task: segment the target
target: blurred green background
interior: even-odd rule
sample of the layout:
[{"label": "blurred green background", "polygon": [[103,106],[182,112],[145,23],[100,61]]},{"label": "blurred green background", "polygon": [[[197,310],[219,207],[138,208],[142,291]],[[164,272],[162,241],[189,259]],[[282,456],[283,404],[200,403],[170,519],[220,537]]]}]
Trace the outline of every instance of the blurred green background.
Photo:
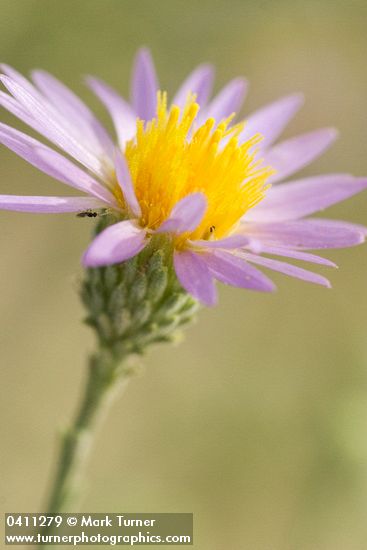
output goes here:
[{"label": "blurred green background", "polygon": [[[133,380],[126,394],[117,402],[100,434],[88,470],[88,484],[83,511],[194,511],[196,547],[202,550],[363,550],[367,549],[367,249],[361,247],[329,254],[341,267],[330,274],[334,289],[330,291],[275,275],[280,290],[271,297],[222,287],[220,306],[203,312],[179,348],[159,346],[146,357],[144,375]],[[234,75],[245,74],[252,82],[244,114],[288,92],[305,91],[307,104],[286,132],[288,136],[322,126],[336,125],[342,133],[336,145],[302,174],[347,171],[360,175],[367,174],[367,4],[362,0],[347,1],[286,0],[268,1],[216,0],[0,0],[0,48],[2,60],[26,72],[35,66],[51,71],[77,91],[109,125],[108,116],[82,83],[82,74],[98,74],[126,94],[133,54],[142,43],[152,48],[163,86],[171,93],[195,63],[210,61],[217,65],[217,88]],[[43,216],[1,212],[0,273],[1,302],[0,333],[1,365],[1,511],[40,511],[56,455],[57,432],[71,419],[84,379],[86,354],[93,349],[93,336],[81,322],[83,311],[77,296],[80,254],[87,244],[93,222],[70,215]],[[1,147],[1,193],[50,194],[67,193],[67,189],[43,175]],[[329,216],[367,223],[367,194],[330,209]],[[22,127],[2,110],[1,120]]]}]

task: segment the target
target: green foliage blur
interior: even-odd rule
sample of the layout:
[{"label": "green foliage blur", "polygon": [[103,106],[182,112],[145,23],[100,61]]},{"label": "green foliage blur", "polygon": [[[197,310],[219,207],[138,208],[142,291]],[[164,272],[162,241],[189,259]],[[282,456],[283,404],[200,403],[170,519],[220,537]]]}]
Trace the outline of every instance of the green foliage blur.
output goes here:
[{"label": "green foliage blur", "polygon": [[[115,406],[98,438],[88,475],[89,481],[83,511],[153,512],[194,512],[196,547],[202,550],[365,550],[367,546],[367,280],[367,248],[363,247],[326,254],[341,267],[329,273],[334,289],[327,290],[277,275],[278,293],[268,296],[222,287],[219,307],[203,311],[178,348],[158,346],[144,359],[144,371]],[[111,128],[106,112],[82,83],[83,74],[96,74],[127,94],[130,69],[134,53],[141,44],[151,47],[164,89],[171,93],[194,65],[207,60],[217,65],[217,89],[233,76],[244,73],[252,82],[244,114],[293,90],[305,92],[307,102],[284,136],[335,124],[342,134],[336,145],[302,175],[344,171],[367,176],[367,4],[361,0],[256,0],[47,0],[0,0],[0,59],[25,72],[37,67],[49,70],[79,93]],[[88,242],[94,221],[70,215],[48,216],[0,212],[0,267],[1,433],[1,511],[42,511],[45,492],[56,456],[57,433],[71,418],[85,377],[85,355],[93,349],[93,336],[81,322],[84,314],[77,293],[81,270],[78,259]],[[0,193],[65,195],[69,191],[1,147]],[[367,223],[367,193],[329,210],[328,216]],[[4,109],[0,120],[22,128]]]}]

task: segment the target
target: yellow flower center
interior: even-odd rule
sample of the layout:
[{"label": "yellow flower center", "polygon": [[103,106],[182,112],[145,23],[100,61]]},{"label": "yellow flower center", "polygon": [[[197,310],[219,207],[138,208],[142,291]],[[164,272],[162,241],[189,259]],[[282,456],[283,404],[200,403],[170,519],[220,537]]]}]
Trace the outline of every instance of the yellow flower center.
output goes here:
[{"label": "yellow flower center", "polygon": [[181,243],[188,238],[193,239],[221,238],[230,234],[242,216],[263,198],[267,187],[266,180],[274,171],[268,167],[262,167],[262,160],[255,161],[256,152],[253,148],[261,139],[261,135],[257,134],[243,144],[239,144],[238,137],[243,127],[243,123],[228,128],[233,116],[220,122],[217,126],[215,120],[211,118],[195,129],[195,120],[200,108],[193,97],[189,98],[182,112],[176,105],[167,110],[167,94],[159,92],[156,118],[148,122],[138,120],[136,136],[127,143],[125,153],[142,213],[140,221],[142,226],[154,230],[167,219],[172,209],[179,200],[194,192],[201,192],[206,196],[208,207],[200,224],[194,231],[177,238]]}]

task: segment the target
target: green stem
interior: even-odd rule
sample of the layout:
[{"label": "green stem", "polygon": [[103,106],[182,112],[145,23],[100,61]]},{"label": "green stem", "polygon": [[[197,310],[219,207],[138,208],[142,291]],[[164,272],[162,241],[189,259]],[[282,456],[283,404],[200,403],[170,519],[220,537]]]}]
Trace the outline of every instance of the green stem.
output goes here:
[{"label": "green stem", "polygon": [[[97,427],[112,400],[116,390],[126,386],[128,378],[133,371],[123,368],[124,364],[112,358],[110,354],[102,354],[95,356],[90,359],[88,378],[82,402],[72,425],[64,434],[62,438],[59,459],[55,478],[52,486],[47,508],[48,513],[58,513],[68,511],[78,497],[86,463],[88,459]],[[52,527],[43,530],[42,535],[51,534]],[[40,548],[46,546],[41,544]]]},{"label": "green stem", "polygon": [[[85,271],[80,291],[82,300],[87,311],[86,323],[95,330],[98,344],[98,353],[90,359],[89,376],[83,400],[73,425],[64,433],[61,444],[59,461],[47,511],[54,514],[70,511],[70,506],[74,506],[79,490],[97,424],[111,399],[112,393],[120,383],[125,384],[134,370],[128,367],[126,361],[130,356],[143,354],[148,347],[154,343],[175,341],[183,325],[192,319],[197,309],[197,304],[180,285],[175,275],[172,260],[172,242],[164,236],[155,236],[139,255],[125,262],[101,268],[90,268]],[[100,217],[95,233],[97,234],[118,221],[113,214]],[[52,526],[43,530],[42,535],[52,533]]]}]

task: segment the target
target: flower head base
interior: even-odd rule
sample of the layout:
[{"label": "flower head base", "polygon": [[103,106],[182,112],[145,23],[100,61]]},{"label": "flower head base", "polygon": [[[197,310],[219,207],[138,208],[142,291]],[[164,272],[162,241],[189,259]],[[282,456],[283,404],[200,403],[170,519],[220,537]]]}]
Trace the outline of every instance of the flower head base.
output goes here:
[{"label": "flower head base", "polygon": [[301,94],[293,94],[268,105],[249,116],[244,124],[233,124],[233,113],[239,112],[247,89],[246,81],[240,77],[232,80],[213,99],[209,100],[213,79],[213,67],[202,64],[188,76],[174,97],[171,108],[167,106],[167,96],[161,92],[152,58],[148,50],[140,49],[133,67],[131,103],[127,101],[107,84],[93,77],[87,79],[88,85],[108,109],[116,129],[117,146],[87,106],[58,80],[43,71],[34,71],[33,84],[7,65],[2,67],[4,73],[0,79],[9,93],[0,91],[0,104],[60,149],[64,154],[0,122],[0,142],[46,173],[85,194],[77,197],[0,196],[0,208],[28,212],[79,212],[90,209],[106,210],[113,213],[115,222],[98,234],[84,254],[84,266],[97,268],[127,261],[161,242],[159,236],[163,234],[177,278],[182,289],[205,304],[212,305],[216,302],[215,280],[238,287],[268,292],[275,288],[273,282],[253,265],[257,265],[300,279],[325,286],[331,286],[325,277],[282,260],[286,258],[330,266],[336,264],[307,250],[349,247],[364,242],[367,229],[356,224],[324,219],[308,219],[311,215],[358,193],[367,187],[367,179],[344,174],[326,174],[283,182],[313,161],[332,144],[337,135],[334,129],[323,128],[274,144],[303,101]]},{"label": "flower head base", "polygon": [[233,229],[247,210],[259,202],[264,196],[266,188],[266,179],[274,172],[270,169],[261,167],[261,162],[255,160],[255,152],[250,150],[262,139],[259,134],[239,145],[238,137],[243,128],[242,124],[229,127],[232,116],[216,125],[216,121],[211,117],[197,128],[193,129],[200,106],[190,97],[181,113],[179,106],[172,106],[168,113],[166,94],[158,94],[157,117],[146,123],[138,119],[136,137],[126,143],[125,155],[130,171],[135,192],[141,211],[140,222],[141,226],[154,231],[168,218],[177,203],[190,194],[200,192],[206,197],[207,209],[200,223],[194,230],[176,238],[177,244],[189,239],[204,239],[224,237]]},{"label": "flower head base", "polygon": [[[156,235],[141,254],[124,263],[86,270],[81,286],[81,296],[87,312],[85,322],[94,329],[101,349],[108,355],[107,359],[110,363],[112,358],[118,364],[126,357],[132,354],[142,354],[152,343],[167,342],[174,342],[181,339],[181,328],[193,320],[199,304],[181,288],[173,271],[171,248],[165,237]],[[99,217],[95,230],[96,235],[118,221],[114,214],[106,213]]]}]

